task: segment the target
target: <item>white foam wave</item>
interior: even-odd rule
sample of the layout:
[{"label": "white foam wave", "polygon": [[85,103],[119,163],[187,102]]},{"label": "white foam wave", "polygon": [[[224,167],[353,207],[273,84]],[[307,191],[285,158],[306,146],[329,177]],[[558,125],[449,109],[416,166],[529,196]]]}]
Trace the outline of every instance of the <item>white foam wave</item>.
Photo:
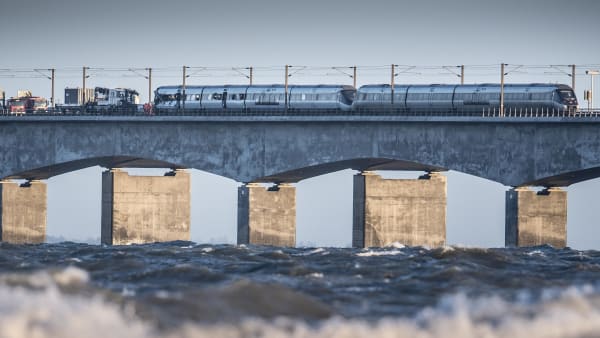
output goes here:
[{"label": "white foam wave", "polygon": [[72,338],[79,337],[99,338],[109,337],[143,338],[166,337],[170,338],[247,337],[343,338],[364,337],[399,337],[424,338],[453,336],[469,338],[482,337],[492,338],[501,337],[521,338],[554,337],[591,337],[600,335],[600,293],[591,286],[548,292],[547,299],[540,302],[521,301],[511,302],[498,297],[470,298],[460,294],[444,298],[437,306],[423,310],[413,318],[385,318],[375,322],[367,322],[362,320],[335,318],[327,320],[316,326],[309,325],[302,321],[281,318],[271,321],[256,319],[246,319],[236,323],[220,324],[207,324],[189,323],[169,332],[159,332],[150,324],[134,317],[132,309],[109,303],[99,297],[86,297],[62,293],[58,287],[50,285],[43,289],[34,289],[23,287],[12,287],[0,282],[0,337]]},{"label": "white foam wave", "polygon": [[358,254],[355,255],[362,257],[380,256],[384,256],[393,255],[403,254],[402,251],[398,250],[376,250],[378,251],[366,250],[368,251],[356,253]]},{"label": "white foam wave", "polygon": [[[61,292],[57,285],[63,286],[88,282],[89,278],[88,274],[83,270],[74,267],[51,273],[43,272],[31,274],[30,279],[38,279],[38,283],[34,285],[30,282],[22,286],[10,287],[5,285],[6,279],[0,282],[0,337],[21,337],[52,338],[59,337],[70,338],[81,337],[98,338],[107,336],[128,338],[145,337],[152,337],[152,331],[149,326],[136,319],[132,320],[133,316],[133,309],[122,310],[115,305],[108,304],[98,296],[88,297],[68,295]],[[31,285],[40,288],[32,289]]]},{"label": "white foam wave", "polygon": [[323,248],[317,248],[306,252],[303,252],[299,253],[293,255],[295,256],[308,256],[316,254],[318,254],[325,255],[330,253]]},{"label": "white foam wave", "polygon": [[79,286],[85,284],[89,281],[89,276],[88,272],[79,268],[72,266],[59,270],[44,270],[32,273],[17,273],[0,275],[0,284],[17,285],[26,286],[32,288],[42,289],[44,288],[58,285],[63,287],[74,286]]},{"label": "white foam wave", "polygon": [[486,337],[490,338],[503,337],[526,338],[549,337],[585,337],[598,336],[600,332],[600,293],[590,298],[585,289],[570,288],[562,292],[559,298],[550,301],[534,304],[508,302],[498,297],[489,297],[470,299],[463,295],[456,295],[445,299],[437,307],[424,310],[414,318],[388,318],[372,323],[356,320],[349,320],[337,318],[329,320],[316,327],[307,325],[301,322],[281,319],[270,323],[259,320],[247,320],[237,325],[202,326],[188,325],[177,333],[178,337],[194,338],[211,337],[317,337],[349,338],[358,337],[410,337],[421,338],[444,337],[462,337],[467,338]]},{"label": "white foam wave", "polygon": [[546,255],[540,250],[534,250],[530,252],[525,253],[528,255],[531,256],[545,257]]},{"label": "white foam wave", "polygon": [[386,247],[391,247],[399,249],[401,249],[407,247],[403,244],[399,242],[394,242],[389,245]]},{"label": "white foam wave", "polygon": [[72,266],[70,266],[62,270],[57,271],[52,275],[56,283],[61,286],[75,285],[82,284],[86,284],[89,280],[89,276],[88,272],[79,268]]}]

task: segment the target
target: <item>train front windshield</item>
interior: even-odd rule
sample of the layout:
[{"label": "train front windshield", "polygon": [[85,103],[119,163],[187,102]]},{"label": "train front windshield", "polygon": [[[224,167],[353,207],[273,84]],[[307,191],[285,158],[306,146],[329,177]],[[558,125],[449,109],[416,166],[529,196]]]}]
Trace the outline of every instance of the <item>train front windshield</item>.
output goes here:
[{"label": "train front windshield", "polygon": [[577,104],[577,99],[573,91],[574,90],[567,89],[563,89],[565,90],[559,90],[559,95],[563,103],[568,105],[571,106],[576,106]]},{"label": "train front windshield", "polygon": [[174,101],[178,100],[178,95],[174,94],[159,94],[155,96],[155,100],[157,104],[158,103]]},{"label": "train front windshield", "polygon": [[575,98],[573,91],[569,90],[560,90],[559,93],[562,99],[570,99]]}]

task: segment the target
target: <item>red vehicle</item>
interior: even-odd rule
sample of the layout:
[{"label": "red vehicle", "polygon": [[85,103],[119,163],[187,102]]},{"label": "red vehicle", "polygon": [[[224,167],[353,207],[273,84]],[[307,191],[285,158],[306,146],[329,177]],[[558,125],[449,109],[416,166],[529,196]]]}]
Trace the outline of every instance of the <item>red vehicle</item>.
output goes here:
[{"label": "red vehicle", "polygon": [[33,113],[47,110],[47,102],[44,98],[38,97],[22,97],[18,98],[12,98],[7,101],[7,105],[9,113],[16,115],[29,114]]}]

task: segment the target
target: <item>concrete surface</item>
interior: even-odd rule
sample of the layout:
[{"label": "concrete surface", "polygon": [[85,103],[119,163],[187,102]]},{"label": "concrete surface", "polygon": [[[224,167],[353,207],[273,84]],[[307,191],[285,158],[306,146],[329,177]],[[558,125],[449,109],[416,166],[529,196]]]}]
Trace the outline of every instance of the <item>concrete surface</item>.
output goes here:
[{"label": "concrete surface", "polygon": [[193,168],[230,178],[239,182],[292,182],[348,168],[359,170],[398,170],[402,169],[436,171],[443,169],[454,170],[499,182],[507,186],[537,185],[542,186],[564,186],[600,176],[600,119],[572,118],[535,118],[429,117],[368,116],[250,117],[42,117],[0,118],[0,178],[44,179],[62,173],[96,165],[108,167],[154,167]]},{"label": "concrete surface", "polygon": [[284,184],[279,185],[277,190],[270,190],[258,184],[247,184],[238,188],[238,244],[270,245],[275,246],[294,247],[296,243],[296,188],[290,185]]},{"label": "concrete surface", "polygon": [[179,170],[169,175],[161,176],[129,176],[127,172],[116,170],[103,172],[102,179],[102,190],[101,243],[106,244],[122,245],[127,244],[136,244],[182,240],[190,240],[190,174]]},{"label": "concrete surface", "polygon": [[410,246],[419,246],[436,247],[444,245],[446,240],[446,177],[438,173],[432,173],[429,178],[411,179],[383,179],[379,176],[372,173],[354,175],[353,247],[381,247],[389,245],[395,242]]},{"label": "concrete surface", "polygon": [[540,192],[533,191],[526,188],[518,188],[507,191],[506,196],[506,206],[505,245],[522,247],[533,246],[548,244],[558,248],[562,248],[566,246],[567,234],[566,226],[567,220],[567,192],[561,189],[555,188]]},{"label": "concrete surface", "polygon": [[46,235],[47,213],[47,186],[45,182],[33,181],[29,185],[21,186],[16,183],[8,181],[0,181],[0,241],[21,244],[33,244],[45,242]]}]

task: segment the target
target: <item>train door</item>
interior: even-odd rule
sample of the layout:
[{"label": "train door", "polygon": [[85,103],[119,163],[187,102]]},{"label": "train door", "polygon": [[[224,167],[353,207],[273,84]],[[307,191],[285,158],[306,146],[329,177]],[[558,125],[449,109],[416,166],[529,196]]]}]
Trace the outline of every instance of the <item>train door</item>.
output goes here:
[{"label": "train door", "polygon": [[222,96],[222,107],[223,109],[227,109],[227,99],[228,93],[226,89],[224,89]]},{"label": "train door", "polygon": [[481,90],[482,89],[478,88],[473,92],[472,96],[469,109],[468,108],[469,113],[473,114],[474,113],[478,113],[480,110],[485,109],[482,104],[482,95]]}]

